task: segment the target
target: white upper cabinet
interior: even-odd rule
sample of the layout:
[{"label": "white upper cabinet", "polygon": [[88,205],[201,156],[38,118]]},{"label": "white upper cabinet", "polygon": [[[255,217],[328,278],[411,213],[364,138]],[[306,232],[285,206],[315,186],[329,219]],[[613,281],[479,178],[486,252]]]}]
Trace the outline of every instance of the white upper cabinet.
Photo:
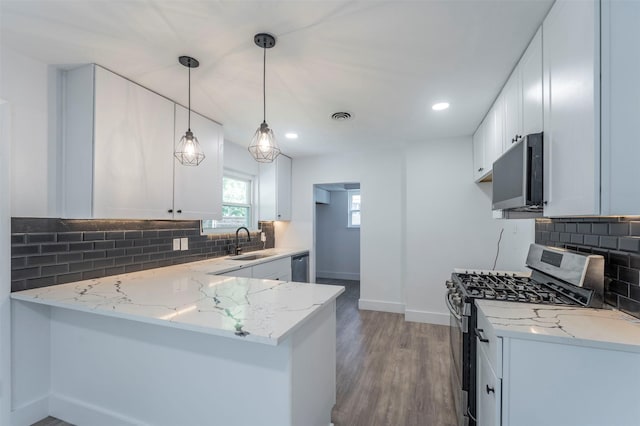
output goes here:
[{"label": "white upper cabinet", "polygon": [[98,66],[88,65],[65,72],[64,133],[62,148],[62,177],[63,218],[147,219],[171,219],[175,218],[196,219],[221,218],[222,129],[220,125],[196,114],[192,114],[192,125],[205,151],[206,159],[197,167],[182,166],[173,159],[174,146],[186,128],[186,110],[173,102],[149,90]]},{"label": "white upper cabinet", "polygon": [[483,181],[491,181],[492,175],[491,176],[493,162],[502,154],[503,150],[504,101],[502,95],[494,102],[492,107],[485,117],[483,121],[476,131],[473,136],[473,171],[474,181],[478,182]]},{"label": "white upper cabinet", "polygon": [[640,215],[640,168],[637,163],[640,158],[640,142],[638,138],[638,124],[640,117],[640,51],[639,47],[640,33],[640,1],[608,1],[602,3],[601,11],[602,17],[602,57],[601,142],[602,186],[601,215]]},{"label": "white upper cabinet", "polygon": [[93,217],[102,218],[168,218],[167,210],[172,206],[173,194],[171,190],[173,178],[172,166],[173,138],[173,103],[144,88],[99,67],[95,67],[94,154]]},{"label": "white upper cabinet", "polygon": [[503,147],[503,152],[510,148],[512,144],[516,142],[521,138],[523,133],[522,128],[522,85],[519,65],[513,72],[503,89],[504,109],[504,124]]},{"label": "white upper cabinet", "polygon": [[[174,159],[175,174],[174,181],[174,218],[179,219],[222,219],[222,205],[223,137],[222,126],[215,122],[192,111],[191,116],[191,128],[205,155],[205,159],[197,166],[184,166]],[[188,123],[188,110],[180,105],[175,104],[175,132],[173,141],[176,146],[187,129]]]},{"label": "white upper cabinet", "polygon": [[484,161],[489,171],[492,171],[493,162],[503,153],[504,115],[504,99],[501,94],[496,100],[485,119],[484,146]]},{"label": "white upper cabinet", "polygon": [[542,31],[539,29],[505,84],[500,94],[485,117],[483,124],[479,127],[473,137],[474,155],[474,181],[489,180],[493,162],[514,143],[526,135],[532,133],[542,132],[543,107],[542,102]]},{"label": "white upper cabinet", "polygon": [[559,0],[554,5],[543,23],[543,92],[544,114],[544,216],[600,215],[600,164],[599,115],[600,111],[599,86],[599,3],[592,1],[571,1]]},{"label": "white upper cabinet", "polygon": [[287,156],[280,154],[273,163],[261,163],[260,168],[259,191],[259,220],[270,221],[268,220],[285,221],[291,220],[291,159]]},{"label": "white upper cabinet", "polygon": [[67,71],[65,109],[66,132],[63,145],[63,181],[64,216],[70,218],[152,218],[165,219],[173,217],[168,212],[173,202],[173,103],[148,90],[97,66],[90,65]]},{"label": "white upper cabinet", "polygon": [[522,57],[518,65],[521,90],[520,90],[522,125],[520,134],[524,136],[529,134],[543,132],[543,104],[542,97],[543,93],[542,82],[542,28],[539,28]]},{"label": "white upper cabinet", "polygon": [[484,162],[484,122],[482,122],[476,131],[473,136],[473,173],[474,181],[479,181],[486,174],[485,171],[486,168]]}]

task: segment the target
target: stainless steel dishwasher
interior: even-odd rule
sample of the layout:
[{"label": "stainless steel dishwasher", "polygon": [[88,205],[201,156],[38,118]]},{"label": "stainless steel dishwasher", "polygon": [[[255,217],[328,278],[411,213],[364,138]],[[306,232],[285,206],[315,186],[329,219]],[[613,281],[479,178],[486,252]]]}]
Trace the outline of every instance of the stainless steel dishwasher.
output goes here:
[{"label": "stainless steel dishwasher", "polygon": [[291,261],[292,263],[291,267],[292,275],[292,281],[297,282],[302,282],[309,283],[309,253],[304,253],[299,255],[293,256]]}]

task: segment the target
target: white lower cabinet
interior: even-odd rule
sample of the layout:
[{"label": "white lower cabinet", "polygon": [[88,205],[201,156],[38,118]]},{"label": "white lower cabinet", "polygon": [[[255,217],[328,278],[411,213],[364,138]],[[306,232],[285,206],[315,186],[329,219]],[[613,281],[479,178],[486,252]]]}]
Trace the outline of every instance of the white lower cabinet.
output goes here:
[{"label": "white lower cabinet", "polygon": [[[477,311],[478,328],[476,366],[476,417],[478,426],[637,426],[640,418],[640,407],[637,403],[636,390],[640,377],[640,352],[612,346],[591,345],[587,341],[571,337],[550,339],[543,334],[539,336],[536,330],[529,332],[526,325],[527,316],[520,318],[517,313],[512,313],[507,320],[501,317],[490,317],[504,328],[508,321],[516,322],[508,332],[515,330],[519,337],[508,336],[494,330],[489,319],[479,307]],[[548,320],[553,318],[541,313],[539,326],[554,328],[556,323]],[[557,317],[570,318],[572,313],[566,313]]]},{"label": "white lower cabinet", "polygon": [[477,404],[476,417],[478,426],[501,425],[502,393],[502,380],[499,379],[491,366],[488,356],[483,349],[478,350],[477,367]]},{"label": "white lower cabinet", "polygon": [[258,264],[251,267],[245,267],[232,271],[224,273],[218,275],[226,276],[252,278],[277,280],[286,281],[291,281],[291,257],[286,257]]},{"label": "white lower cabinet", "polygon": [[269,262],[263,263],[253,266],[253,278],[272,279],[276,280],[291,281],[291,257],[287,257]]}]

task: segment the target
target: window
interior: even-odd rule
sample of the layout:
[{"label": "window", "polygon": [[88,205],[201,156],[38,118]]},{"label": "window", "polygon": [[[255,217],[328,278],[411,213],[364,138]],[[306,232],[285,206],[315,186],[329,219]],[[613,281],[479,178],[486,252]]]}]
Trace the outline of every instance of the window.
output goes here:
[{"label": "window", "polygon": [[222,211],[223,217],[221,221],[213,220],[203,220],[203,230],[222,229],[235,229],[242,226],[251,228],[253,224],[252,191],[253,182],[251,176],[227,172],[224,173],[222,195],[223,200]]},{"label": "window", "polygon": [[360,190],[348,190],[348,228],[360,228],[361,218],[360,208],[361,206],[361,199]]}]

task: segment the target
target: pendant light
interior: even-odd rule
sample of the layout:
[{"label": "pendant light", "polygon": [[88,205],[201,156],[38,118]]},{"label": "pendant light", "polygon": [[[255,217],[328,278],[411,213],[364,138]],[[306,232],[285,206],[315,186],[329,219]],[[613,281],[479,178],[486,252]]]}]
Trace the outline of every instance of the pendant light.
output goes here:
[{"label": "pendant light", "polygon": [[188,166],[197,166],[206,158],[197,139],[191,130],[190,125],[191,103],[191,81],[190,76],[191,68],[197,68],[199,65],[199,61],[189,56],[179,56],[179,63],[188,68],[188,128],[186,132],[182,137],[175,150],[174,155],[177,160],[183,165]]},{"label": "pendant light", "polygon": [[248,149],[251,154],[256,161],[264,163],[272,163],[280,153],[280,149],[277,146],[274,134],[266,122],[266,49],[274,47],[276,43],[275,37],[269,34],[263,33],[259,33],[254,36],[254,40],[255,44],[263,49],[263,121],[255,133]]}]

